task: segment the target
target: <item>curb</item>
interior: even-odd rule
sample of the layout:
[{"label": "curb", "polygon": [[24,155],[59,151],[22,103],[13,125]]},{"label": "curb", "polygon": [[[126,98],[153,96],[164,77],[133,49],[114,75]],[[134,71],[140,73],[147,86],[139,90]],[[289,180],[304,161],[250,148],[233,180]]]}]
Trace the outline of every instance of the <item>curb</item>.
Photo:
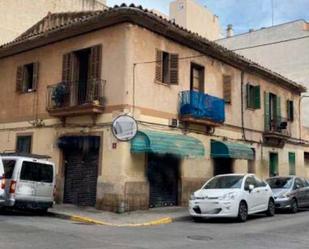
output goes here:
[{"label": "curb", "polygon": [[137,224],[115,224],[103,221],[90,218],[82,216],[66,214],[62,213],[50,212],[54,217],[58,218],[63,219],[80,222],[97,225],[101,225],[117,227],[138,227],[153,226],[158,225],[169,224],[177,220],[170,217],[166,217],[151,221]]}]

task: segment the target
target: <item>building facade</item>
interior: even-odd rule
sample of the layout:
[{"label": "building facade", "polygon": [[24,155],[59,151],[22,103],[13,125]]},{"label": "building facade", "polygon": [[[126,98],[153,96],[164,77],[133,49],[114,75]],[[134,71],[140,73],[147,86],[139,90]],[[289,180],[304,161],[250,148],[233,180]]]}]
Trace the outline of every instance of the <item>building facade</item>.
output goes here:
[{"label": "building facade", "polygon": [[[0,48],[0,89],[0,151],[16,151],[50,155],[57,166],[57,201],[121,212],[159,206],[186,205],[190,194],[215,174],[237,172],[254,172],[264,179],[271,174],[309,176],[309,170],[306,157],[307,144],[299,140],[299,112],[297,104],[304,87],[232,52],[206,39],[200,37],[142,8],[122,6],[91,13],[76,14],[64,19],[62,14],[49,15],[17,40]],[[138,121],[138,132],[135,138],[127,143],[114,138],[111,123],[118,115],[131,115]]]},{"label": "building facade", "polygon": [[45,16],[46,16],[48,12],[58,12],[100,10],[101,10],[105,7],[106,1],[104,0],[42,0],[38,1],[28,0],[11,0],[9,1],[1,1],[0,4],[1,15],[0,18],[0,44],[3,44],[12,40],[19,36],[19,35],[32,26]]},{"label": "building facade", "polygon": [[[287,77],[288,78],[300,83],[307,87],[309,86],[308,80],[309,74],[309,56],[305,56],[309,53],[309,23],[304,20],[297,20],[295,21],[257,30],[251,30],[251,32],[245,33],[222,39],[215,41],[219,44],[261,64],[262,65],[275,71]],[[302,115],[305,126],[309,126],[309,103],[308,98],[302,100]]]},{"label": "building facade", "polygon": [[177,24],[210,40],[216,40],[221,38],[221,30],[218,16],[215,15],[208,10],[206,6],[203,6],[195,0],[175,0],[170,3],[169,14],[170,19]]}]

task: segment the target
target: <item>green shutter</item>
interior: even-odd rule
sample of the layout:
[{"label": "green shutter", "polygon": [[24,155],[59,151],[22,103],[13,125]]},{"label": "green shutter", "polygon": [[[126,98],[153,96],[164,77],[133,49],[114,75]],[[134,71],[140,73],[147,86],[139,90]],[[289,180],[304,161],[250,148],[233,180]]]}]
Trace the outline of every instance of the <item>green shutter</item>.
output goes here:
[{"label": "green shutter", "polygon": [[294,103],[293,101],[287,100],[287,116],[288,120],[292,122],[293,120],[294,122]]},{"label": "green shutter", "polygon": [[264,92],[264,116],[265,114],[264,119],[264,121],[265,129],[268,130],[270,126],[270,119],[269,114],[270,116],[269,109],[269,94],[268,92]]},{"label": "green shutter", "polygon": [[296,163],[296,157],[294,152],[289,152],[289,175],[295,175],[296,173],[296,169],[295,167]]},{"label": "green shutter", "polygon": [[276,96],[276,116],[278,120],[281,118],[281,98],[278,96]]},{"label": "green shutter", "polygon": [[246,84],[246,94],[247,108],[251,108],[250,102],[251,104],[250,97],[251,97],[250,94],[250,84]]},{"label": "green shutter", "polygon": [[254,89],[254,108],[256,109],[260,109],[261,105],[260,100],[260,86],[255,86]]}]

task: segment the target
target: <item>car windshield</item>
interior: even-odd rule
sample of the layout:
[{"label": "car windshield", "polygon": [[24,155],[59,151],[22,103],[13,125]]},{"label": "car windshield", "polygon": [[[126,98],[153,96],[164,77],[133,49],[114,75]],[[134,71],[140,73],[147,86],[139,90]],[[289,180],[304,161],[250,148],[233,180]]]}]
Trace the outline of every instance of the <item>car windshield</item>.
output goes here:
[{"label": "car windshield", "polygon": [[287,177],[283,178],[270,178],[266,180],[269,185],[272,189],[287,189],[291,188],[291,187],[293,183],[293,178]]},{"label": "car windshield", "polygon": [[244,177],[245,176],[238,175],[240,176],[217,176],[215,177],[207,183],[204,187],[204,189],[227,189],[231,188],[235,189],[237,188],[241,188],[242,181]]}]

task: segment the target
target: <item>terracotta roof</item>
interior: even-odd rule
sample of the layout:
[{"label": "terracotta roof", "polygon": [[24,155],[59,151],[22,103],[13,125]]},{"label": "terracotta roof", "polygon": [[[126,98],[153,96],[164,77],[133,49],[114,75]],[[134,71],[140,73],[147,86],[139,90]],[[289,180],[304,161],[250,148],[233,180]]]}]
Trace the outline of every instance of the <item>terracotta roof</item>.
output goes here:
[{"label": "terracotta roof", "polygon": [[141,26],[183,45],[191,48],[204,54],[224,62],[247,72],[252,72],[260,75],[270,80],[275,83],[288,88],[299,93],[307,91],[305,87],[244,57],[192,32],[178,25],[167,19],[139,6],[122,4],[121,6],[116,6],[101,11],[56,13],[48,15],[35,25],[13,41],[3,45],[0,48],[0,58],[2,58],[29,50],[85,33],[122,23],[129,22]]}]

